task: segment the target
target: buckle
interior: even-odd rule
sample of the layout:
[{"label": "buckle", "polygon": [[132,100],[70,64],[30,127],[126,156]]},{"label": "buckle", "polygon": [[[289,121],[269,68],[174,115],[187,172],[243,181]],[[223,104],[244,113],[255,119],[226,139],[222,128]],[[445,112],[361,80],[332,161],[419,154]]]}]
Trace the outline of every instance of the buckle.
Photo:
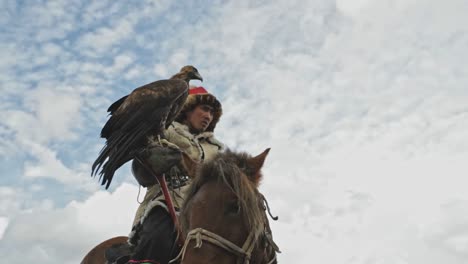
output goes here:
[{"label": "buckle", "polygon": [[169,185],[173,188],[179,188],[186,185],[189,178],[187,175],[182,175],[180,176],[174,176],[169,179]]}]

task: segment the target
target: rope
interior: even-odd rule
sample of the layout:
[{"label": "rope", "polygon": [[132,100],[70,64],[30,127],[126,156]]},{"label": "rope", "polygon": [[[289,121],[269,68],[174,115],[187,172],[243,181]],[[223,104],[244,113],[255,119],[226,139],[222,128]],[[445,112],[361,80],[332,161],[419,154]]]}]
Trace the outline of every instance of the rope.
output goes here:
[{"label": "rope", "polygon": [[[224,249],[229,252],[234,254],[243,259],[245,264],[250,264],[251,253],[253,250],[255,243],[255,239],[262,228],[257,228],[257,232],[251,232],[241,248],[235,244],[228,240],[214,233],[202,228],[197,228],[190,231],[187,235],[186,239],[182,248],[178,256],[168,263],[172,263],[176,261],[180,258],[182,260],[184,259],[187,248],[191,240],[195,240],[195,244],[194,248],[200,248],[203,244],[203,240]],[[240,261],[237,262],[240,263]]]},{"label": "rope", "polygon": [[[271,246],[273,247],[274,253],[273,257],[267,264],[275,263],[277,258],[276,252],[280,252],[278,246],[273,241],[271,236],[265,230],[265,223],[256,228],[252,229],[242,247],[242,248],[221,236],[202,228],[195,228],[188,233],[179,254],[168,263],[173,263],[179,260],[183,261],[189,243],[193,240],[195,240],[195,244],[194,248],[201,248],[203,244],[203,240],[224,249],[229,252],[234,254],[240,258],[237,260],[237,264],[243,263],[248,264],[250,263],[251,255],[255,245],[256,240],[262,232]],[[264,196],[260,194],[262,198],[270,216],[273,220],[277,220],[279,218],[272,216],[268,203]],[[264,220],[268,221],[266,215]]]},{"label": "rope", "polygon": [[278,216],[273,216],[270,210],[270,208],[268,202],[263,194],[260,193],[261,196],[263,201],[266,206],[267,211],[271,218],[276,221],[278,220]]}]

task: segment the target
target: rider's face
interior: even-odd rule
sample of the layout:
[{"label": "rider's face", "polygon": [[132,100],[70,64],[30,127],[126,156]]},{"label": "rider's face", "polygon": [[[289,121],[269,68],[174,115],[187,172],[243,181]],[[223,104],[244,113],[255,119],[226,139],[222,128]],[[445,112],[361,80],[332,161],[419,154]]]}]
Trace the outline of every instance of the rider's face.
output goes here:
[{"label": "rider's face", "polygon": [[213,109],[214,108],[209,105],[203,104],[195,107],[192,111],[187,113],[187,122],[190,127],[194,130],[198,132],[204,132],[208,127],[211,123],[213,119]]}]

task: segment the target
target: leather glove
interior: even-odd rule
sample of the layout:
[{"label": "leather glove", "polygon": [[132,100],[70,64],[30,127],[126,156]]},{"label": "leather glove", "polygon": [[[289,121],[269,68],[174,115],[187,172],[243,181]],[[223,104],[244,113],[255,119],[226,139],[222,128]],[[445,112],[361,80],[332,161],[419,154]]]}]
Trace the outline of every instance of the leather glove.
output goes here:
[{"label": "leather glove", "polygon": [[166,147],[158,145],[153,145],[143,151],[143,160],[146,160],[146,164],[150,166],[154,172],[160,175],[167,172],[174,166],[180,163],[182,158],[180,149],[172,147]]},{"label": "leather glove", "polygon": [[[170,147],[166,147],[159,145],[154,144],[150,146],[142,151],[137,155],[137,159],[134,160],[132,164],[132,170],[135,177],[140,184],[145,187],[158,183],[153,175],[153,174],[146,169],[146,166],[150,166],[153,171],[158,175],[161,175],[167,172],[174,166],[180,164],[182,157],[181,152],[178,148]],[[145,165],[141,165],[140,161],[145,162]]]}]

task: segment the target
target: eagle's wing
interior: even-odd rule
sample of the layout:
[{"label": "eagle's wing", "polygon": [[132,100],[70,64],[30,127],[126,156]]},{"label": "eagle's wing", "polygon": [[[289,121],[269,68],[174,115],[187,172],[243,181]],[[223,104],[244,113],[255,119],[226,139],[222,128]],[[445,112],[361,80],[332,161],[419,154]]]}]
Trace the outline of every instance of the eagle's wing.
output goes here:
[{"label": "eagle's wing", "polygon": [[110,105],[107,111],[108,112],[112,115],[120,106],[125,100],[128,96],[128,95],[125,96],[116,101]]},{"label": "eagle's wing", "polygon": [[167,129],[172,123],[176,118],[182,109],[187,99],[189,92],[188,94],[188,89],[186,93],[181,93],[179,97],[174,99],[174,103],[171,104],[171,108],[169,112],[168,116],[165,122],[165,128]]},{"label": "eagle's wing", "polygon": [[[126,99],[129,96],[127,95],[123,97],[111,104],[107,110],[111,116],[113,115],[115,111],[119,108]],[[109,136],[110,135],[109,126],[104,126],[101,132],[100,136],[107,139]]]},{"label": "eagle's wing", "polygon": [[110,118],[102,129],[101,134],[107,138],[107,142],[92,167],[92,175],[99,174],[102,179],[102,185],[106,184],[107,189],[116,170],[125,163],[133,158],[136,152],[147,146],[148,136],[162,134],[168,120],[173,120],[178,113],[173,110],[179,109],[183,106],[176,104],[183,104],[185,99],[181,103],[181,98],[185,98],[188,93],[188,85],[185,81],[172,79],[170,80],[163,80],[154,82],[138,88],[128,95],[120,104],[117,109],[112,109]]},{"label": "eagle's wing", "polygon": [[[160,80],[137,88],[130,94],[121,98],[115,102],[108,108],[108,112],[110,112],[110,118],[101,130],[101,137],[106,138],[106,139],[111,135],[113,131],[121,130],[122,128],[135,125],[134,123],[139,121],[137,117],[145,116],[153,110],[170,105],[174,108],[179,108],[179,103],[181,108],[184,102],[185,102],[187,91],[186,83],[180,80]],[[177,115],[180,110],[178,112],[170,111],[170,114]],[[176,101],[181,98],[183,98],[182,102]]]}]

